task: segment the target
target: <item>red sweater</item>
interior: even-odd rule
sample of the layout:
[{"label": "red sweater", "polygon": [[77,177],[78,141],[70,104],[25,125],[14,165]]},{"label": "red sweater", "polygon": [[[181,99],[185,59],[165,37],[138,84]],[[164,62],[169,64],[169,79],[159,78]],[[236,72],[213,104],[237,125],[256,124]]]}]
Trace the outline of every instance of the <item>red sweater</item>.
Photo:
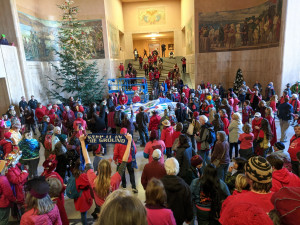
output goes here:
[{"label": "red sweater", "polygon": [[75,208],[76,210],[81,212],[85,212],[89,210],[93,203],[93,198],[91,197],[90,184],[86,173],[82,173],[77,179],[76,177],[76,188],[78,192],[82,191],[82,193],[80,197],[76,199],[74,199]]},{"label": "red sweater", "polygon": [[291,161],[298,161],[297,158],[296,154],[300,151],[300,137],[297,138],[295,134],[290,140],[290,145],[288,151],[289,155],[290,153]]},{"label": "red sweater", "polygon": [[300,187],[300,178],[296,175],[290,172],[285,168],[282,168],[282,169],[274,171],[273,170],[272,177],[272,187],[271,191],[275,192],[279,191],[282,187]]},{"label": "red sweater", "polygon": [[36,108],[35,113],[36,116],[38,120],[38,122],[42,122],[43,117],[46,113],[46,109],[48,109],[44,106],[41,107],[43,108]]},{"label": "red sweater", "polygon": [[158,130],[161,118],[159,115],[155,115],[150,118],[149,127],[149,131],[156,130]]},{"label": "red sweater", "polygon": [[158,161],[153,161],[147,164],[146,164],[143,170],[141,178],[141,182],[145,190],[147,186],[149,180],[154,177],[158,179],[159,179],[166,175],[166,171],[164,167],[164,164]]},{"label": "red sweater", "polygon": [[118,99],[119,100],[119,104],[122,105],[126,105],[128,101],[128,97],[125,93],[124,95],[120,95]]},{"label": "red sweater", "polygon": [[172,126],[168,127],[164,127],[161,134],[161,140],[163,140],[164,141],[167,148],[171,148],[173,144],[172,136],[173,136],[174,131]]},{"label": "red sweater", "polygon": [[228,130],[229,125],[229,121],[227,117],[228,116],[223,116],[225,117],[221,117],[221,119],[224,125],[224,132],[227,134],[225,135],[229,135],[229,128]]}]

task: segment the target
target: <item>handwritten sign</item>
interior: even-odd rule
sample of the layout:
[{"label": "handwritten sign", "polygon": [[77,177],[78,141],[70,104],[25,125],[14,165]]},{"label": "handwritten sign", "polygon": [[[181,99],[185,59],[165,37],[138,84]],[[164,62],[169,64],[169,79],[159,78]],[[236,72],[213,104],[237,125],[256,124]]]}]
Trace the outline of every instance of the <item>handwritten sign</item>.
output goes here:
[{"label": "handwritten sign", "polygon": [[88,134],[86,139],[86,143],[89,144],[94,144],[111,143],[117,143],[125,145],[127,145],[128,140],[126,139],[125,135],[115,134],[106,134],[94,133],[92,134]]}]

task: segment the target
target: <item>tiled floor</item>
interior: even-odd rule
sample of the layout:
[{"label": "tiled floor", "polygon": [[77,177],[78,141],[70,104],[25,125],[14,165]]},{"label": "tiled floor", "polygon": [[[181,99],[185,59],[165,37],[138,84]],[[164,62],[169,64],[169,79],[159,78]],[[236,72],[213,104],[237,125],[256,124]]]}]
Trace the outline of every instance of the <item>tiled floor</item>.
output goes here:
[{"label": "tiled floor", "polygon": [[[139,169],[135,170],[135,175],[138,192],[137,196],[143,203],[145,200],[145,192],[141,184],[141,177],[142,171],[146,163],[148,163],[148,160],[143,157],[143,152],[144,148],[139,147],[139,143],[137,143],[138,149],[137,158],[138,168]],[[71,219],[70,224],[81,224],[80,221],[80,213],[75,210],[74,204],[73,200],[69,199],[66,199],[65,203],[65,207],[70,221]],[[113,157],[113,145],[107,145],[107,154],[104,158],[108,159]],[[42,164],[44,160],[43,150],[41,150],[41,159],[39,165],[39,174],[41,173],[43,169]],[[292,127],[289,127],[287,134],[288,138],[288,140],[294,135],[294,131]],[[280,129],[279,122],[280,121],[276,120],[277,136],[279,140],[280,137]],[[92,218],[91,215],[94,209],[94,204],[89,211],[88,214],[88,218]],[[131,185],[130,185],[128,173],[126,173],[126,177],[128,182],[127,187],[129,189],[131,189]],[[134,135],[134,140],[138,140],[138,134],[136,131]],[[116,172],[116,166],[113,162],[112,165],[112,170]],[[19,224],[18,222],[14,222],[12,218],[10,224]],[[288,141],[284,144],[286,145],[286,149],[288,149]],[[91,153],[90,154],[91,159],[93,159],[93,157]]]}]

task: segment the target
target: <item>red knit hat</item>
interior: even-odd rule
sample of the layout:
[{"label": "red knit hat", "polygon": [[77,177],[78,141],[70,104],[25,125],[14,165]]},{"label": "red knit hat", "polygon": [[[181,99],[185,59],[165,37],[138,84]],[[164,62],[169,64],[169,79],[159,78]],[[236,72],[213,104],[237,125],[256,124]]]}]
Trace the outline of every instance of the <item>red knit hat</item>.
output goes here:
[{"label": "red knit hat", "polygon": [[273,225],[272,221],[263,209],[262,209],[256,205],[250,203],[242,202],[243,203],[238,202],[230,205],[232,206],[230,207],[222,213],[224,215],[222,219],[223,222],[222,225],[247,225],[251,224],[260,225]]},{"label": "red knit hat", "polygon": [[299,225],[300,223],[300,187],[282,187],[278,192],[274,193],[271,199],[271,201],[274,205],[275,210],[280,214],[281,224],[284,225]]},{"label": "red knit hat", "polygon": [[191,160],[191,164],[193,167],[197,167],[198,165],[202,164],[203,160],[201,156],[197,155],[196,155],[192,157]]},{"label": "red knit hat", "polygon": [[126,128],[122,128],[120,131],[120,134],[126,134],[127,133],[127,129]]},{"label": "red knit hat", "polygon": [[193,114],[193,117],[196,118],[199,116],[199,112],[195,111]]},{"label": "red knit hat", "polygon": [[48,159],[44,161],[43,165],[42,165],[47,172],[51,172],[56,168],[58,161],[57,163],[56,156],[53,154],[51,154],[48,158]]},{"label": "red knit hat", "polygon": [[10,139],[11,137],[11,133],[10,132],[6,132],[5,134],[4,132],[4,138],[6,139]]}]

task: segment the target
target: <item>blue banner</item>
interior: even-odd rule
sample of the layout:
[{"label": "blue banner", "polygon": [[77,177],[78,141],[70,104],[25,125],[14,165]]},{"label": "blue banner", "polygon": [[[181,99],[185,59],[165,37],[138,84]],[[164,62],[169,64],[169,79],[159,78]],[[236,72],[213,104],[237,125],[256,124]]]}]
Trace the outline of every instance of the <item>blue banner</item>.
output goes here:
[{"label": "blue banner", "polygon": [[126,139],[125,135],[117,134],[109,134],[103,133],[105,134],[98,133],[94,133],[92,134],[88,134],[86,140],[86,144],[94,144],[111,143],[117,143],[125,145],[127,145],[128,140]]}]

